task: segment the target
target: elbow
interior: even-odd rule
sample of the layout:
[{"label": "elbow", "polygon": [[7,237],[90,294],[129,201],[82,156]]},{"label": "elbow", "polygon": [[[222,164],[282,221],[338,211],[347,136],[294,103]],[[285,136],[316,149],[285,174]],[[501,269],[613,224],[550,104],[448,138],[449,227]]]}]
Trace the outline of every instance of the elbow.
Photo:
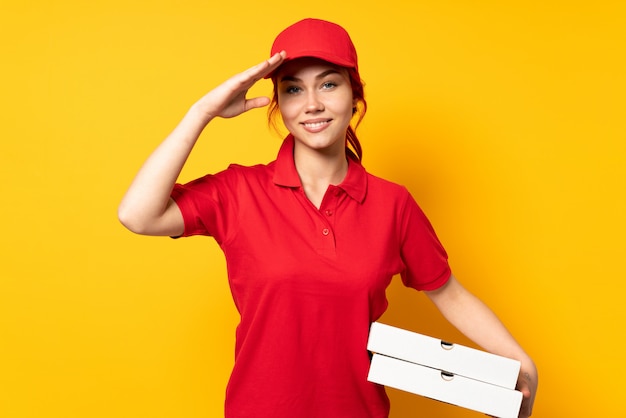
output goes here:
[{"label": "elbow", "polygon": [[130,231],[139,235],[160,236],[178,236],[184,233],[184,222],[181,214],[176,210],[177,206],[174,204],[170,205],[163,211],[154,212],[151,207],[145,207],[144,205],[128,204],[128,202],[122,202],[118,208],[117,214],[118,218],[122,225]]},{"label": "elbow", "polygon": [[123,204],[118,207],[117,215],[118,219],[123,226],[130,231],[134,233],[142,235],[146,233],[146,227],[145,222],[139,214],[135,213],[127,208]]}]

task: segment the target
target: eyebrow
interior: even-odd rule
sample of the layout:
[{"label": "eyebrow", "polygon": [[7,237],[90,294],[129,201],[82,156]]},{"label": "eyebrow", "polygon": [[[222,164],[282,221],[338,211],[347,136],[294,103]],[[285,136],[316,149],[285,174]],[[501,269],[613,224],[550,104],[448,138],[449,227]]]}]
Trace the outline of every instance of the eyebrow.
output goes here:
[{"label": "eyebrow", "polygon": [[[339,74],[339,71],[335,69],[331,69],[324,71],[317,75],[316,76],[315,78],[319,80],[331,74]],[[286,75],[280,79],[280,82],[297,82],[302,81],[302,80],[294,76]]]}]

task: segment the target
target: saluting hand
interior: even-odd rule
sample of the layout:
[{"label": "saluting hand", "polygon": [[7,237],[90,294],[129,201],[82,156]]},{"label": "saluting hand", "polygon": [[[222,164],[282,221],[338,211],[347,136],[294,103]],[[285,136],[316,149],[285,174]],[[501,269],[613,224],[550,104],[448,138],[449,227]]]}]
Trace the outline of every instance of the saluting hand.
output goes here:
[{"label": "saluting hand", "polygon": [[283,51],[274,55],[270,58],[230,78],[223,83],[212,90],[200,99],[194,106],[206,117],[208,121],[215,117],[230,118],[237,116],[249,110],[269,105],[270,99],[264,96],[252,98],[246,98],[248,91],[253,85],[275,69],[282,63],[287,53]]}]

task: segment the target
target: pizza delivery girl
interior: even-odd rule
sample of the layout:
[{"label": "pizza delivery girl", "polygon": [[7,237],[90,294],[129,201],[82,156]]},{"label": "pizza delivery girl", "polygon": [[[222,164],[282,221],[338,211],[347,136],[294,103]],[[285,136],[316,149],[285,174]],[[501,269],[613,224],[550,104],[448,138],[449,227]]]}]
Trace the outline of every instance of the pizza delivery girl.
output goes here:
[{"label": "pizza delivery girl", "polygon": [[[284,29],[273,42],[270,58],[225,81],[192,105],[179,124],[148,158],[135,177],[119,207],[119,219],[130,230],[138,234],[179,237],[197,235],[213,236],[224,252],[232,294],[241,319],[236,331],[235,362],[226,391],[225,418],[386,418],[391,408],[384,387],[367,381],[370,357],[366,347],[370,325],[382,315],[387,306],[385,291],[394,275],[400,275],[405,285],[425,293],[452,324],[485,350],[522,361],[518,389],[525,394],[520,417],[530,416],[537,385],[537,369],[532,361],[493,312],[452,275],[446,253],[428,220],[406,188],[370,174],[361,163],[362,151],[355,129],[367,108],[354,45],[343,27],[320,19],[304,19]],[[250,110],[268,106],[271,121],[279,115],[288,132],[273,162],[251,166],[231,165],[224,170],[181,185],[176,181],[201,132],[216,118],[232,118]],[[247,97],[248,90],[263,77],[273,81],[273,97]]]}]

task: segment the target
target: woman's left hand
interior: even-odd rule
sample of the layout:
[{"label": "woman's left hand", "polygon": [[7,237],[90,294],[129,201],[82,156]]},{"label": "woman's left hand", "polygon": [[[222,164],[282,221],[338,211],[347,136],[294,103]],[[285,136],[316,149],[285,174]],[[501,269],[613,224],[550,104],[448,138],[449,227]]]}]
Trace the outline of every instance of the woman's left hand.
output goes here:
[{"label": "woman's left hand", "polygon": [[522,402],[519,415],[519,418],[526,418],[531,416],[538,384],[538,375],[537,370],[533,362],[530,360],[526,363],[523,362],[518,379],[516,389],[522,392],[523,396]]},{"label": "woman's left hand", "polygon": [[491,353],[521,361],[521,367],[516,389],[522,392],[523,398],[518,418],[527,418],[531,416],[538,383],[538,374],[535,364],[516,341],[496,315],[479,299],[462,286],[455,277],[451,276],[446,284],[435,290],[425,292],[448,321],[480,347]]}]

